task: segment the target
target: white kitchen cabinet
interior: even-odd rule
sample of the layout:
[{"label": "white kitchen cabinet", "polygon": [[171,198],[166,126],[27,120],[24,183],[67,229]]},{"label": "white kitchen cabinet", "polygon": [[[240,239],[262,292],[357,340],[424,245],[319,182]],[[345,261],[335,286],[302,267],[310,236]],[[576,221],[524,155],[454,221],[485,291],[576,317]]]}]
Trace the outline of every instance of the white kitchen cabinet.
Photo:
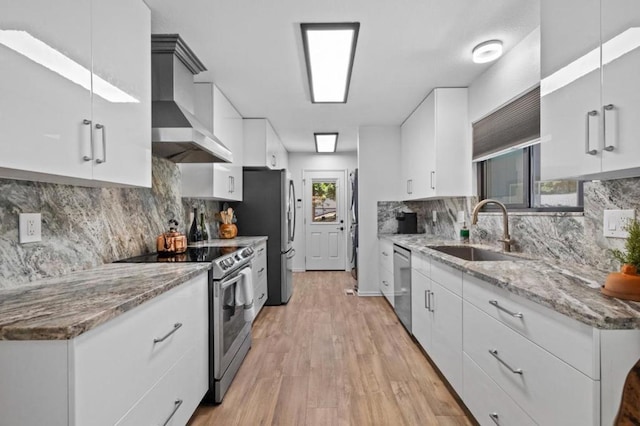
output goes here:
[{"label": "white kitchen cabinet", "polygon": [[279,137],[268,120],[263,118],[257,119],[244,119],[244,166],[249,167],[266,167],[270,169],[286,169],[288,166],[288,153],[281,142]]},{"label": "white kitchen cabinet", "polygon": [[[187,282],[71,340],[49,341],[0,341],[0,396],[0,410],[3,414],[0,424],[41,425],[113,425],[124,419],[151,418],[166,419],[177,399],[184,400],[175,424],[184,424],[193,412],[208,389],[208,306],[207,273],[203,273]],[[169,335],[165,340],[158,342],[153,340]],[[139,413],[146,413],[147,417],[140,417]]]},{"label": "white kitchen cabinet", "polygon": [[195,83],[195,115],[213,134],[216,138],[233,153],[233,163],[186,163],[180,164],[182,175],[182,196],[187,197],[236,201],[242,201],[243,177],[242,173],[244,145],[243,138],[243,120],[240,114],[217,86],[211,83]]},{"label": "white kitchen cabinet", "polygon": [[407,119],[401,127],[401,163],[403,174],[401,191],[402,199],[411,200],[448,196],[464,196],[471,195],[471,150],[470,127],[467,119],[468,113],[468,97],[466,88],[435,88]]},{"label": "white kitchen cabinet", "polygon": [[595,425],[600,423],[599,390],[599,382],[592,379],[483,312],[466,301],[464,307],[464,352],[538,424],[551,425]]},{"label": "white kitchen cabinet", "polygon": [[255,256],[252,262],[252,278],[254,290],[254,302],[256,317],[264,305],[268,297],[267,274],[267,244],[265,240],[254,246]]},{"label": "white kitchen cabinet", "polygon": [[3,12],[0,16],[0,90],[3,94],[0,105],[0,177],[86,185],[151,186],[151,93],[150,70],[150,11],[142,1],[98,0],[81,3],[66,1],[53,3],[44,1],[14,2],[2,0],[0,6]]},{"label": "white kitchen cabinet", "polygon": [[541,176],[543,180],[579,177],[586,178],[611,178],[640,175],[640,146],[637,142],[637,136],[640,132],[640,122],[636,119],[640,111],[640,50],[638,44],[640,29],[640,3],[633,0],[602,1],[598,0],[571,0],[560,2],[544,0],[541,5],[541,75]]},{"label": "white kitchen cabinet", "polygon": [[464,402],[481,426],[509,425],[528,426],[534,426],[536,423],[490,378],[468,355],[463,354],[463,367],[464,385],[463,398]]},{"label": "white kitchen cabinet", "polygon": [[[412,333],[452,386],[458,393],[462,395],[462,300],[461,296],[462,278],[462,273],[417,253],[412,253]],[[430,277],[425,274],[428,268],[431,272]],[[430,263],[430,268],[424,266]]]},{"label": "white kitchen cabinet", "polygon": [[395,294],[394,289],[393,260],[393,244],[390,240],[384,239],[378,239],[378,249],[379,287],[380,291],[390,304],[394,307],[394,298]]}]

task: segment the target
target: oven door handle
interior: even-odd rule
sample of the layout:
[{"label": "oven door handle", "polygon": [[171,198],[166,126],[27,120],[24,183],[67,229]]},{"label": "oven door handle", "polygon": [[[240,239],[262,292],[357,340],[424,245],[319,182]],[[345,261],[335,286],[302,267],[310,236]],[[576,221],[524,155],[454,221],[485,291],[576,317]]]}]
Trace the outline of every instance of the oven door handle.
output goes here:
[{"label": "oven door handle", "polygon": [[223,290],[237,282],[243,278],[243,275],[238,274],[235,278],[233,278],[227,281],[222,281],[221,284],[221,290]]},{"label": "oven door handle", "polygon": [[247,266],[246,268],[243,268],[239,271],[237,276],[227,281],[222,281],[220,285],[220,290],[223,290],[231,285],[236,283],[241,280],[243,276],[240,272],[245,271],[243,270],[247,269],[251,270],[251,268]]}]

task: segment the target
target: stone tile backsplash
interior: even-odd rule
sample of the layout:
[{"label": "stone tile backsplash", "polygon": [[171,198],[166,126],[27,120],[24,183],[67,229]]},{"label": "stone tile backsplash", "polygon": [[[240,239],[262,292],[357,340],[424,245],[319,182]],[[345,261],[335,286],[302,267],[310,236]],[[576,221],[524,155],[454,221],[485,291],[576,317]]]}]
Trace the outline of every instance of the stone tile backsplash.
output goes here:
[{"label": "stone tile backsplash", "polygon": [[[640,212],[640,177],[605,181],[584,182],[584,213],[509,213],[510,236],[516,240],[515,251],[539,257],[592,266],[605,271],[616,270],[618,266],[608,251],[613,248],[623,248],[624,240],[603,237],[603,209],[634,209]],[[500,247],[498,240],[502,235],[502,215],[498,213],[484,213],[479,216],[478,224],[470,227],[470,214],[477,200],[476,196],[420,201],[396,202],[378,202],[378,233],[397,233],[396,213],[402,211],[417,213],[419,233],[429,233],[446,238],[458,238],[460,226],[457,222],[457,212],[462,210],[471,232],[471,241]],[[437,220],[434,226],[431,220],[433,210],[437,211]]]},{"label": "stone tile backsplash", "polygon": [[[15,287],[43,277],[59,276],[73,271],[87,269],[116,260],[154,251],[156,236],[167,229],[167,220],[175,217],[180,223],[180,230],[185,233],[188,229],[189,212],[193,204],[205,206],[208,220],[212,222],[214,213],[219,210],[219,202],[188,199],[181,199],[181,180],[179,168],[173,163],[153,156],[152,188],[95,188],[16,180],[0,179],[0,288]],[[18,244],[18,213],[40,212],[42,216],[42,242]]]}]

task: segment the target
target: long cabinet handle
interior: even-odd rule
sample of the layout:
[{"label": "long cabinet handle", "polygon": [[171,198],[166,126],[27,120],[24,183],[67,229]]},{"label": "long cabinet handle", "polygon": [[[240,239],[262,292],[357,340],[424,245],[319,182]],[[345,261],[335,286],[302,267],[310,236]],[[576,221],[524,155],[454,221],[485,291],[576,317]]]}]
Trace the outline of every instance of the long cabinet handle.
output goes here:
[{"label": "long cabinet handle", "polygon": [[[84,155],[82,159],[86,162],[94,160],[93,159],[94,154],[93,143],[93,133],[91,130],[91,126],[90,129],[90,149],[91,155],[89,156]],[[82,125],[89,125],[89,127],[92,123],[92,120],[84,119],[82,123],[84,124]]]},{"label": "long cabinet handle", "polygon": [[431,313],[435,312],[434,301],[435,303],[435,293],[432,291],[430,291],[429,294],[429,308]]},{"label": "long cabinet handle", "polygon": [[107,159],[106,137],[106,126],[102,124],[98,123],[94,126],[97,130],[101,130],[102,136],[102,143],[103,155],[102,159],[98,158],[94,161],[98,164],[106,163]]},{"label": "long cabinet handle", "polygon": [[497,425],[499,425],[499,415],[495,412],[491,413],[490,412],[489,416],[493,422]]},{"label": "long cabinet handle", "polygon": [[429,296],[430,290],[425,290],[425,309],[430,310],[428,305],[429,301]]},{"label": "long cabinet handle", "polygon": [[524,375],[523,374],[523,370],[519,368],[517,369],[513,369],[512,367],[499,357],[497,349],[489,349],[489,353],[493,356],[502,364],[506,367],[514,374]]},{"label": "long cabinet handle", "polygon": [[435,178],[435,171],[431,171],[430,174],[430,183],[431,189],[435,189],[435,182],[434,184]]},{"label": "long cabinet handle", "polygon": [[166,426],[171,420],[183,403],[183,401],[182,399],[178,399],[174,401],[174,407],[172,411],[166,420],[162,424],[162,426]]},{"label": "long cabinet handle", "polygon": [[597,116],[599,111],[595,110],[590,110],[592,111],[587,112],[585,122],[585,153],[588,155],[596,155],[598,151],[594,149],[590,149],[590,130],[589,126],[590,122],[590,117]]},{"label": "long cabinet handle", "polygon": [[608,104],[604,106],[603,107],[603,127],[604,143],[605,141],[603,150],[609,152],[613,151],[616,147],[612,144],[607,145],[606,134],[607,136],[606,129],[606,118],[607,116],[606,111],[610,111],[614,109],[614,105],[612,104]]},{"label": "long cabinet handle", "polygon": [[153,342],[155,343],[159,343],[164,341],[165,340],[179,329],[184,324],[180,323],[175,323],[174,326],[174,328],[162,337],[160,338],[154,338]]},{"label": "long cabinet handle", "polygon": [[489,300],[489,303],[499,309],[513,317],[518,318],[523,318],[523,314],[520,312],[514,312],[507,309],[499,305],[499,302],[496,300]]}]

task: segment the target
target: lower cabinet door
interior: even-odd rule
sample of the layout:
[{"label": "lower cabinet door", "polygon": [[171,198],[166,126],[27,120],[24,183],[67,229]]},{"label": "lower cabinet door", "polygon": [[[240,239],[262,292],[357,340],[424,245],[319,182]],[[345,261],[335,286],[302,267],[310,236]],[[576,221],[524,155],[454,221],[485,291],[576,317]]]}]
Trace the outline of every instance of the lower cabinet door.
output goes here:
[{"label": "lower cabinet door", "polygon": [[429,353],[433,360],[455,390],[461,395],[462,391],[462,298],[444,288],[434,281],[431,281],[431,289],[430,306],[433,318],[431,334],[431,349]]},{"label": "lower cabinet door", "polygon": [[268,291],[267,280],[265,276],[258,284],[255,288],[254,295],[254,301],[255,311],[256,317],[264,305],[268,297]]},{"label": "lower cabinet door", "polygon": [[386,298],[391,305],[394,306],[394,289],[393,274],[388,270],[384,268],[380,267],[380,289],[382,293]]},{"label": "lower cabinet door", "polygon": [[411,315],[412,313],[412,333],[423,349],[431,354],[431,326],[432,318],[430,310],[428,309],[430,285],[430,280],[420,272],[412,268],[411,276],[412,298]]},{"label": "lower cabinet door", "polygon": [[478,365],[465,354],[463,355],[464,387],[462,395],[465,403],[479,424],[483,426],[507,425],[520,426],[532,426],[536,424],[493,380],[486,375]]},{"label": "lower cabinet door", "polygon": [[118,426],[163,425],[172,426],[185,425],[197,407],[208,388],[208,375],[201,373],[208,371],[207,362],[207,353],[206,348],[194,347],[135,405],[117,424]]}]

